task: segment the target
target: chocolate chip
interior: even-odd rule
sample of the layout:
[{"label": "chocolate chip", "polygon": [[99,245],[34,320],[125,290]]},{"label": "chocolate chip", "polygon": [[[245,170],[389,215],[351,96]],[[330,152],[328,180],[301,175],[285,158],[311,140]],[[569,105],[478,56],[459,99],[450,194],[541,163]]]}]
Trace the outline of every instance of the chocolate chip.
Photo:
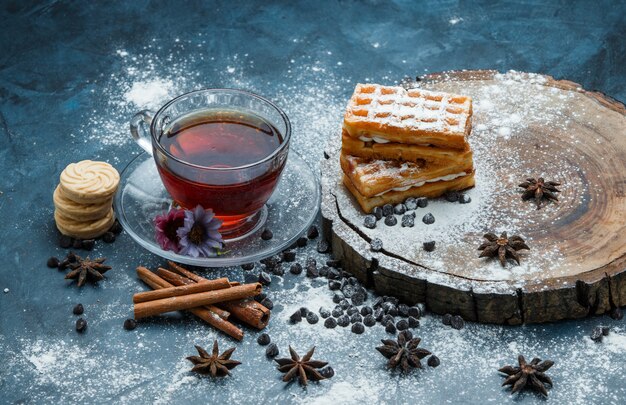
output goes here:
[{"label": "chocolate chip", "polygon": [[378,220],[382,219],[383,215],[383,211],[381,207],[376,207],[372,210],[372,214],[375,216],[376,220]]},{"label": "chocolate chip", "polygon": [[401,204],[397,204],[394,208],[394,214],[399,215],[403,215],[406,211],[406,207],[404,204],[400,203]]},{"label": "chocolate chip", "polygon": [[269,335],[267,333],[263,333],[259,335],[257,339],[257,343],[262,346],[265,346],[271,343],[271,339]]},{"label": "chocolate chip", "polygon": [[320,316],[325,319],[331,316],[331,311],[328,309],[324,307],[320,307],[318,313],[319,311]]},{"label": "chocolate chip", "polygon": [[307,234],[308,239],[314,239],[318,237],[319,236],[319,232],[317,227],[314,225],[313,225],[308,229]]},{"label": "chocolate chip", "polygon": [[109,230],[109,232],[111,232],[117,235],[121,233],[123,229],[123,228],[119,221],[116,219],[114,223]]},{"label": "chocolate chip", "polygon": [[84,309],[83,305],[79,303],[75,306],[74,307],[72,312],[76,315],[81,315],[84,313]]},{"label": "chocolate chip", "polygon": [[319,272],[317,268],[315,259],[311,258],[307,258],[306,269],[306,276],[311,278],[315,278],[319,276]]},{"label": "chocolate chip", "polygon": [[385,327],[385,331],[388,333],[395,334],[397,330],[396,331],[396,327],[392,322],[388,322]]},{"label": "chocolate chip", "polygon": [[75,327],[77,332],[81,333],[85,331],[87,327],[87,322],[85,319],[81,318],[79,318],[76,322]]},{"label": "chocolate chip", "polygon": [[393,213],[394,208],[393,205],[389,204],[385,204],[382,208],[383,216],[385,216],[392,215]]},{"label": "chocolate chip", "polygon": [[268,309],[271,310],[273,309],[273,301],[269,298],[265,298],[259,303]]},{"label": "chocolate chip", "polygon": [[306,315],[306,319],[309,324],[315,324],[319,321],[319,317],[315,313],[311,311]]},{"label": "chocolate chip", "polygon": [[124,329],[128,330],[129,331],[133,330],[137,327],[137,323],[135,319],[130,318],[125,320],[123,325]]},{"label": "chocolate chip", "polygon": [[331,259],[326,261],[326,265],[333,268],[337,268],[341,267],[341,260],[335,259]]},{"label": "chocolate chip", "polygon": [[366,215],[364,218],[364,225],[366,228],[373,229],[376,227],[377,220],[375,216],[370,214],[371,215]]},{"label": "chocolate chip", "polygon": [[297,239],[296,244],[299,247],[305,247],[307,245],[308,239],[305,237],[301,237]]},{"label": "chocolate chip", "polygon": [[592,331],[591,335],[590,336],[591,340],[595,341],[596,342],[601,342],[603,337],[602,330],[602,328],[600,327],[595,327]]},{"label": "chocolate chip", "polygon": [[380,322],[384,325],[386,326],[389,323],[395,323],[395,321],[394,317],[388,314],[387,314],[383,316]]},{"label": "chocolate chip", "polygon": [[111,243],[115,242],[116,238],[115,234],[112,232],[106,232],[103,236],[103,241],[106,243]]},{"label": "chocolate chip", "polygon": [[268,347],[266,349],[266,356],[271,358],[275,357],[279,354],[279,350],[276,344],[274,343],[270,343]]},{"label": "chocolate chip", "polygon": [[461,194],[459,197],[459,203],[462,204],[466,204],[471,202],[471,197],[466,194]]},{"label": "chocolate chip", "polygon": [[621,320],[623,317],[623,313],[620,307],[616,307],[611,311],[610,316],[611,318],[615,320]]},{"label": "chocolate chip", "polygon": [[401,222],[401,226],[404,227],[413,227],[414,225],[414,216],[410,215],[403,215]]},{"label": "chocolate chip", "polygon": [[89,251],[93,250],[95,246],[95,240],[93,239],[86,239],[81,242],[82,248],[83,249]]},{"label": "chocolate chip", "polygon": [[372,308],[368,306],[365,306],[361,308],[360,312],[362,316],[366,316],[372,314],[374,312]]},{"label": "chocolate chip", "polygon": [[65,235],[61,235],[59,239],[59,246],[64,249],[69,248],[72,246],[73,241],[71,237]]},{"label": "chocolate chip", "polygon": [[260,303],[261,301],[267,297],[267,294],[265,293],[259,293],[258,295],[254,296],[254,300]]},{"label": "chocolate chip", "polygon": [[350,319],[347,314],[346,316],[345,314],[337,318],[337,325],[343,327],[347,327],[350,323]]},{"label": "chocolate chip", "polygon": [[344,314],[342,309],[340,307],[336,307],[332,310],[331,315],[336,318]]},{"label": "chocolate chip", "polygon": [[412,316],[409,316],[408,319],[408,324],[410,328],[415,328],[420,326],[420,323],[418,319]]},{"label": "chocolate chip", "polygon": [[362,334],[365,330],[365,329],[364,325],[360,322],[357,322],[353,324],[351,328],[351,331],[356,334]]},{"label": "chocolate chip", "polygon": [[609,327],[607,326],[602,326],[601,328],[603,336],[608,336],[610,331]]},{"label": "chocolate chip", "polygon": [[378,308],[384,303],[384,299],[382,297],[378,297],[374,302],[372,305],[372,306],[374,309]]},{"label": "chocolate chip", "polygon": [[376,321],[375,317],[371,314],[367,314],[363,319],[363,321],[364,325],[370,327],[375,325]]},{"label": "chocolate chip", "polygon": [[361,292],[360,291],[355,293],[351,296],[351,300],[353,304],[354,305],[361,305],[364,303],[365,299],[365,295]]},{"label": "chocolate chip", "polygon": [[350,321],[351,323],[362,322],[363,319],[359,312],[357,308],[357,312],[352,314],[350,317]]},{"label": "chocolate chip", "polygon": [[283,252],[282,253],[282,261],[287,262],[291,262],[295,261],[296,257],[296,253],[294,251],[288,250]]},{"label": "chocolate chip", "polygon": [[390,215],[386,216],[384,221],[385,225],[390,226],[394,226],[397,224],[397,220],[395,216],[393,215]]},{"label": "chocolate chip", "polygon": [[302,319],[302,315],[300,311],[298,310],[291,315],[289,319],[292,324],[294,324],[300,322]]},{"label": "chocolate chip", "polygon": [[401,331],[401,330],[405,330],[409,328],[409,324],[407,320],[403,319],[400,319],[396,324],[396,328]]},{"label": "chocolate chip", "polygon": [[293,275],[298,275],[302,273],[302,268],[301,264],[298,263],[294,263],[294,264],[290,266],[290,273],[295,274]]},{"label": "chocolate chip", "polygon": [[241,265],[241,268],[246,271],[253,270],[255,266],[255,264],[253,263],[246,263]]},{"label": "chocolate chip", "polygon": [[435,218],[431,213],[427,213],[422,219],[423,222],[428,225],[432,224],[435,222]]},{"label": "chocolate chip", "polygon": [[78,239],[74,239],[72,243],[72,247],[75,249],[82,249],[83,246],[82,241],[83,240]]},{"label": "chocolate chip", "polygon": [[459,193],[456,191],[450,191],[445,193],[445,199],[450,202],[455,202],[459,200]]},{"label": "chocolate chip", "polygon": [[301,307],[299,310],[302,316],[305,317],[307,316],[310,311],[309,310],[309,309],[305,307]]},{"label": "chocolate chip", "polygon": [[47,261],[47,267],[52,268],[58,268],[60,262],[58,258],[56,257],[50,257]]},{"label": "chocolate chip", "polygon": [[273,233],[270,229],[266,228],[265,228],[261,234],[261,239],[267,241],[267,240],[271,240],[273,237]]},{"label": "chocolate chip", "polygon": [[430,252],[434,251],[436,246],[436,242],[434,241],[423,242],[423,249],[428,252]]},{"label": "chocolate chip", "polygon": [[409,306],[405,304],[399,304],[397,308],[398,310],[399,315],[405,317],[409,316],[408,312],[409,310]]},{"label": "chocolate chip", "polygon": [[269,285],[271,282],[271,276],[267,273],[263,271],[262,270],[259,274],[258,278],[258,282],[262,284],[263,285]]},{"label": "chocolate chip", "polygon": [[333,377],[335,373],[332,367],[331,366],[327,366],[318,371],[324,378],[328,379]]},{"label": "chocolate chip", "polygon": [[384,316],[385,315],[383,310],[381,308],[377,308],[374,313],[374,317],[376,320],[377,321],[382,321],[382,320]]},{"label": "chocolate chip", "polygon": [[339,281],[335,280],[329,280],[328,285],[330,290],[335,291],[333,290],[337,290],[341,287],[341,283]]},{"label": "chocolate chip", "polygon": [[452,315],[448,313],[442,317],[442,323],[445,325],[451,325]]},{"label": "chocolate chip", "polygon": [[344,297],[339,303],[339,305],[342,309],[347,310],[351,306],[349,302]]},{"label": "chocolate chip", "polygon": [[375,238],[371,240],[370,245],[370,249],[375,252],[377,252],[381,251],[383,247],[383,243],[381,239],[377,238]]},{"label": "chocolate chip", "polygon": [[423,208],[427,207],[428,205],[428,199],[425,197],[419,197],[421,198],[417,198],[416,202],[418,207]]},{"label": "chocolate chip", "polygon": [[336,327],[337,325],[337,321],[335,318],[331,317],[325,319],[324,324],[325,327],[331,329]]},{"label": "chocolate chip", "polygon": [[338,304],[344,299],[342,294],[336,293],[333,296],[332,301],[337,304]]},{"label": "chocolate chip", "polygon": [[328,273],[327,277],[332,280],[337,280],[341,279],[342,275],[341,276],[341,271],[336,268],[330,268]]},{"label": "chocolate chip", "polygon": [[319,275],[323,277],[327,277],[328,273],[329,275],[330,268],[327,266],[322,266],[319,271]]},{"label": "chocolate chip", "polygon": [[419,307],[415,306],[409,308],[408,313],[409,316],[418,319],[422,316],[422,313]]},{"label": "chocolate chip", "polygon": [[417,207],[417,200],[413,197],[409,197],[404,203],[405,206],[407,210],[415,210]]},{"label": "chocolate chip", "polygon": [[323,239],[319,241],[317,245],[317,251],[320,253],[328,253],[330,250],[330,246],[326,240]]},{"label": "chocolate chip", "polygon": [[435,368],[436,367],[440,365],[440,361],[438,357],[436,355],[432,355],[428,358],[427,362],[428,366]]},{"label": "chocolate chip", "polygon": [[452,317],[450,325],[453,329],[455,329],[459,330],[463,328],[465,324],[465,323],[462,317],[458,315],[456,315]]}]

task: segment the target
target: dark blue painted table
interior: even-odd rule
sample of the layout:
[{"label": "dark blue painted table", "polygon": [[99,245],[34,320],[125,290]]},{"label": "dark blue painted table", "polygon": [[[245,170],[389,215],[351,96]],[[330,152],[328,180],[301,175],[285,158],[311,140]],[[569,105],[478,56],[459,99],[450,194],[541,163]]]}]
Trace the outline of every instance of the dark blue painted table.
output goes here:
[{"label": "dark blue painted table", "polygon": [[[51,196],[61,170],[70,162],[89,158],[109,161],[120,170],[140,151],[127,136],[127,121],[137,109],[157,106],[169,97],[200,87],[233,87],[253,90],[276,101],[287,111],[294,124],[293,149],[317,167],[323,145],[330,136],[336,136],[344,105],[357,81],[392,83],[405,76],[450,69],[512,69],[544,73],[572,80],[625,101],[626,97],[626,4],[622,2],[517,2],[440,1],[424,3],[335,1],[322,3],[178,2],[137,1],[124,3],[3,1],[0,7],[0,172],[0,291],[0,403],[124,402],[157,403],[217,402],[416,403],[518,401],[498,386],[502,380],[495,370],[514,361],[519,352],[557,361],[550,373],[555,381],[549,401],[561,403],[623,403],[625,399],[626,332],[623,322],[602,318],[514,328],[472,324],[458,332],[442,325],[439,317],[428,315],[416,331],[423,339],[422,345],[441,357],[441,367],[416,371],[406,378],[385,371],[384,360],[374,349],[379,339],[387,336],[379,325],[358,336],[345,329],[326,330],[321,324],[288,326],[287,317],[298,307],[332,306],[331,295],[323,281],[294,276],[276,277],[268,290],[276,305],[268,331],[284,355],[290,343],[301,352],[316,344],[320,358],[331,361],[336,377],[302,390],[297,384],[285,386],[255,340],[257,333],[249,330],[233,356],[243,362],[232,377],[216,382],[191,375],[185,357],[194,353],[193,344],[209,346],[216,335],[224,348],[233,343],[190,317],[173,315],[141,324],[137,330],[127,333],[121,325],[131,313],[131,294],[144,288],[133,273],[139,263],[154,268],[162,261],[138,247],[125,233],[113,245],[99,244],[93,255],[105,255],[114,268],[99,286],[79,289],[64,282],[62,274],[45,266],[47,257],[65,253],[57,247]],[[79,302],[85,305],[89,331],[77,335],[71,308]],[[609,324],[613,330],[601,345],[587,338],[597,324]],[[206,271],[206,275],[227,275],[232,279],[244,279],[243,271],[237,268]],[[311,245],[297,252],[301,262],[309,255],[324,260]],[[542,400],[531,392],[518,398],[529,403]]]}]

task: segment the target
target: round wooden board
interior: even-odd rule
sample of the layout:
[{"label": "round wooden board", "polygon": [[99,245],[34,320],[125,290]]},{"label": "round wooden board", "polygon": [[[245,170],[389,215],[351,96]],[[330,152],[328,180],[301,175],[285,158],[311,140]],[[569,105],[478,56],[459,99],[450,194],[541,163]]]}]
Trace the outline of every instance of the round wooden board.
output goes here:
[{"label": "round wooden board", "polygon": [[[469,139],[474,152],[476,187],[467,192],[473,202],[464,205],[439,199],[431,201],[427,208],[418,208],[414,227],[387,226],[380,220],[374,230],[363,227],[364,215],[341,181],[338,157],[341,145],[339,132],[329,144],[322,167],[322,211],[324,230],[332,245],[335,256],[343,260],[344,267],[381,294],[394,295],[409,303],[424,302],[433,312],[459,314],[467,320],[503,324],[537,323],[604,313],[615,307],[626,305],[626,110],[624,105],[601,94],[583,90],[578,84],[542,75],[514,72],[503,74],[493,71],[456,71],[426,76],[418,85],[422,88],[471,95],[474,103],[473,129]],[[503,269],[496,260],[477,258],[483,233],[503,231],[523,236],[532,250],[523,252],[521,266],[510,263]],[[559,201],[537,210],[532,201],[522,201],[519,185],[526,177],[541,177],[562,183]],[[375,253],[369,249],[372,237],[383,240],[383,250]],[[429,253],[423,251],[422,243],[431,240],[437,241],[436,251]],[[425,225],[421,219],[429,211],[437,218],[434,225]]]}]

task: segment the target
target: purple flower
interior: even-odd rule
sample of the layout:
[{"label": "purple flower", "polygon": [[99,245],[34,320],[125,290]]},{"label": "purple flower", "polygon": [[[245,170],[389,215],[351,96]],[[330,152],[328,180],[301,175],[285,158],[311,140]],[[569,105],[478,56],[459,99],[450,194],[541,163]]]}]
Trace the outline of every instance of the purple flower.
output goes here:
[{"label": "purple flower", "polygon": [[177,208],[173,208],[169,211],[161,215],[157,215],[155,219],[156,239],[162,249],[173,251],[177,253],[180,251],[180,242],[179,237],[177,234],[177,230],[184,225],[185,211]]},{"label": "purple flower", "polygon": [[204,209],[199,205],[192,210],[184,210],[184,225],[176,231],[180,241],[180,253],[186,255],[194,257],[212,257],[217,256],[218,252],[222,247],[224,242],[221,235],[218,231],[222,224],[222,221],[216,218],[212,209]]}]

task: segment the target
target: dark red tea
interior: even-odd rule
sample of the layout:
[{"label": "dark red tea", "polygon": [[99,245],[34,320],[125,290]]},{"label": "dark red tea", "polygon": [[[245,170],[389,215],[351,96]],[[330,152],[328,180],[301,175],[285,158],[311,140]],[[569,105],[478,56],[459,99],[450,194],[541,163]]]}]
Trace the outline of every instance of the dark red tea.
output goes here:
[{"label": "dark red tea", "polygon": [[159,172],[166,188],[177,203],[186,208],[192,208],[199,204],[206,208],[211,208],[225,223],[225,227],[253,214],[263,206],[273,191],[286,160],[286,153],[283,159],[271,159],[261,164],[253,165],[272,154],[283,143],[283,137],[276,128],[262,118],[252,114],[235,111],[208,111],[186,116],[169,125],[160,137],[159,142],[165,150],[187,164],[166,159],[158,164]]}]

